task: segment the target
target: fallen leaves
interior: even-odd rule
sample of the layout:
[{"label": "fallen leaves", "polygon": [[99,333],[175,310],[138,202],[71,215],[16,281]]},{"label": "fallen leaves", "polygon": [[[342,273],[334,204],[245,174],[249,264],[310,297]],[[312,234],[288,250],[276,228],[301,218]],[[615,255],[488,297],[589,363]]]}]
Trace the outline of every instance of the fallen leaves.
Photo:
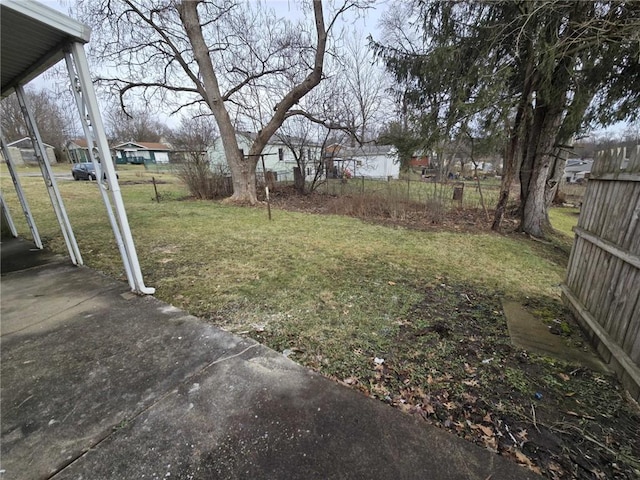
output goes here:
[{"label": "fallen leaves", "polygon": [[527,456],[518,449],[514,448],[508,450],[513,454],[513,455],[517,462],[528,467],[528,468],[536,473],[541,474],[540,468],[535,465],[528,456]]},{"label": "fallen leaves", "polygon": [[347,385],[355,385],[359,383],[359,379],[353,376],[349,376],[341,381]]},{"label": "fallen leaves", "polygon": [[[586,369],[570,370],[567,366],[538,361],[535,355],[510,347],[508,333],[488,307],[476,312],[483,299],[473,295],[474,305],[470,305],[458,294],[459,303],[448,304],[446,316],[439,298],[456,295],[455,287],[440,288],[432,286],[432,296],[417,306],[415,312],[405,318],[389,319],[399,331],[393,347],[382,343],[372,348],[365,346],[349,351],[365,367],[356,374],[348,370],[339,377],[340,382],[381,400],[410,415],[417,416],[458,436],[499,454],[510,457],[527,468],[553,479],[577,479],[598,478],[603,470],[611,479],[614,471],[628,473],[630,467],[617,460],[615,465],[607,459],[620,454],[623,445],[628,445],[629,433],[622,437],[620,429],[597,430],[601,413],[593,409],[593,400],[603,403],[605,378]],[[545,392],[535,403],[530,403],[536,390]],[[598,442],[585,440],[587,434]],[[584,465],[575,459],[588,459]],[[573,475],[577,467],[582,473]]]}]

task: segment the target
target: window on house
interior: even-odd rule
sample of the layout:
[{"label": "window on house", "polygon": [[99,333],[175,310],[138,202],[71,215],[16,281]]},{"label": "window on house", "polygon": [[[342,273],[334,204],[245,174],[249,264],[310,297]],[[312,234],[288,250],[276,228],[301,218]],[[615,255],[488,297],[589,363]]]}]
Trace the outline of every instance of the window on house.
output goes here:
[{"label": "window on house", "polygon": [[279,161],[283,161],[284,159],[284,150],[281,146],[278,150]]}]

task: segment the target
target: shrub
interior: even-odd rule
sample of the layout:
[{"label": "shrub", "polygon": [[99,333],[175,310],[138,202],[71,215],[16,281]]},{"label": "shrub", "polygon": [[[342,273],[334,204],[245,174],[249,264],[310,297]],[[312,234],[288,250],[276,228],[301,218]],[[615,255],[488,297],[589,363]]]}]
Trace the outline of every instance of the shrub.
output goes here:
[{"label": "shrub", "polygon": [[188,155],[178,167],[177,172],[178,177],[184,182],[192,196],[198,199],[216,199],[230,196],[233,192],[231,178],[227,168],[223,166],[217,165],[212,168],[210,161],[203,155],[196,154],[192,155]]}]

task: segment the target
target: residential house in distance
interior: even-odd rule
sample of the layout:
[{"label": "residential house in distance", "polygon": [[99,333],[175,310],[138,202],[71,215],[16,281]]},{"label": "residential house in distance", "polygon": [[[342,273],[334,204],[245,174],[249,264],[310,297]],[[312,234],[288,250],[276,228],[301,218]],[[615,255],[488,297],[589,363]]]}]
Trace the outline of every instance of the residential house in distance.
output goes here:
[{"label": "residential house in distance", "polygon": [[566,163],[563,177],[566,183],[580,183],[588,179],[588,175],[590,174],[593,163],[593,159],[569,159]]},{"label": "residential house in distance", "polygon": [[[286,137],[277,134],[272,137],[263,150],[264,165],[266,172],[273,172],[276,181],[293,181],[294,177],[293,169],[298,166],[291,147],[296,148],[297,152],[302,155],[306,168],[304,174],[306,178],[313,178],[315,171],[315,166],[320,161],[321,151],[320,145],[292,137]],[[217,138],[213,144],[207,149],[207,155],[212,169],[226,171],[228,170],[227,162],[221,138]],[[236,136],[239,148],[247,155],[256,136],[254,132],[237,132]],[[261,178],[263,169],[261,159],[258,159],[257,176]]]},{"label": "residential house in distance", "polygon": [[65,150],[68,158],[71,163],[82,163],[91,161],[89,157],[87,142],[85,138],[76,139],[70,140],[66,143]]},{"label": "residential house in distance", "polygon": [[376,179],[398,179],[400,171],[400,164],[397,152],[394,146],[388,145],[383,145],[365,144],[365,145],[353,147],[348,147],[340,145],[332,145],[327,148],[325,154],[329,175],[334,177],[353,176]]},{"label": "residential house in distance", "polygon": [[[38,163],[33,145],[29,136],[21,139],[7,144],[7,145],[11,159],[15,165],[37,165]],[[54,147],[46,143],[44,144],[46,157],[51,165],[57,163]]]},{"label": "residential house in distance", "polygon": [[116,163],[121,164],[146,164],[150,163],[155,164],[169,164],[169,154],[171,147],[169,144],[160,142],[138,142],[128,141],[114,146]]}]

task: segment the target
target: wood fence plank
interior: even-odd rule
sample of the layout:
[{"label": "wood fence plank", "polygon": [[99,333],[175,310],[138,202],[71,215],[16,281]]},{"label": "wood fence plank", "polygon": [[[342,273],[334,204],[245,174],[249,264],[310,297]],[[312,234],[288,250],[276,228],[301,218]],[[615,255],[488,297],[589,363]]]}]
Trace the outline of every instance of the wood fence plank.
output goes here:
[{"label": "wood fence plank", "polygon": [[625,341],[623,345],[623,349],[635,363],[636,365],[640,365],[640,319],[640,308],[640,297],[636,299],[635,309],[633,312],[633,318],[637,320],[629,327]]},{"label": "wood fence plank", "polygon": [[594,308],[591,310],[595,318],[599,319],[603,317],[609,309],[609,305],[613,296],[612,285],[614,285],[620,270],[622,262],[616,257],[608,253],[602,275],[603,279],[598,291],[594,291],[595,303]]},{"label": "wood fence plank", "polygon": [[594,176],[590,176],[589,181],[597,180],[598,181],[613,181],[636,182],[640,182],[640,174],[633,172],[624,172],[616,173],[610,172],[612,173],[602,173]]},{"label": "wood fence plank", "polygon": [[594,235],[590,232],[578,228],[575,229],[576,234],[582,237],[586,240],[600,248],[605,250],[630,264],[635,266],[636,268],[640,268],[640,256],[631,253],[621,249],[614,244],[606,240],[604,240]]},{"label": "wood fence plank", "polygon": [[640,186],[636,186],[629,196],[627,209],[624,215],[624,221],[628,222],[625,229],[620,231],[617,242],[623,249],[636,253],[640,254],[640,252],[634,252],[630,249],[635,234],[640,236],[640,231],[637,227],[640,222]]},{"label": "wood fence plank", "polygon": [[598,186],[597,195],[594,201],[594,210],[592,214],[590,227],[589,231],[597,235],[599,235],[601,231],[601,220],[605,212],[606,199],[609,193],[609,183],[605,182],[597,182]]},{"label": "wood fence plank", "polygon": [[582,207],[580,217],[579,215],[578,227],[582,228],[590,231],[591,221],[597,203],[596,199],[598,198],[598,191],[602,182],[596,182],[588,182]]},{"label": "wood fence plank", "polygon": [[629,319],[623,315],[629,302],[635,306],[636,298],[631,299],[629,295],[631,288],[631,282],[635,277],[636,269],[629,265],[625,265],[622,270],[616,288],[615,297],[607,316],[606,323],[603,325],[610,336],[620,347],[624,342],[624,338],[620,336],[621,331],[625,333],[628,327]]},{"label": "wood fence plank", "polygon": [[579,291],[577,292],[577,296],[581,303],[586,306],[590,304],[590,298],[591,288],[597,269],[600,258],[603,253],[603,250],[592,244],[589,249],[589,253],[585,260],[587,263],[587,267],[583,271],[584,278]]},{"label": "wood fence plank", "polygon": [[579,254],[575,258],[574,268],[574,272],[572,284],[572,291],[576,292],[576,296],[579,290],[583,277],[582,273],[586,264],[586,258],[587,250],[591,245],[579,236],[578,250]]},{"label": "wood fence plank", "polygon": [[609,188],[612,192],[612,198],[607,202],[608,208],[603,208],[605,215],[601,232],[597,235],[615,244],[617,240],[619,229],[626,227],[626,222],[622,221],[623,211],[627,209],[628,203],[624,200],[632,191],[628,188],[630,184],[610,184]]},{"label": "wood fence plank", "polygon": [[588,242],[581,237],[576,236],[574,242],[576,249],[576,254],[574,257],[573,262],[570,266],[571,270],[570,285],[572,285],[572,288],[577,288],[579,280],[579,276],[581,271],[581,264],[584,260],[585,252]]},{"label": "wood fence plank", "polygon": [[580,317],[581,323],[585,325],[594,332],[601,344],[615,357],[617,361],[633,379],[636,385],[640,385],[640,369],[637,363],[634,363],[628,355],[619,347],[593,318],[593,317],[567,288],[563,288],[563,292],[572,307]]},{"label": "wood fence plank", "polygon": [[625,303],[617,313],[618,319],[615,332],[612,336],[627,354],[631,353],[630,349],[625,348],[628,342],[628,336],[633,335],[633,331],[637,333],[637,326],[640,322],[640,318],[634,317],[634,313],[640,292],[640,270],[632,268],[626,280],[626,287]]}]

